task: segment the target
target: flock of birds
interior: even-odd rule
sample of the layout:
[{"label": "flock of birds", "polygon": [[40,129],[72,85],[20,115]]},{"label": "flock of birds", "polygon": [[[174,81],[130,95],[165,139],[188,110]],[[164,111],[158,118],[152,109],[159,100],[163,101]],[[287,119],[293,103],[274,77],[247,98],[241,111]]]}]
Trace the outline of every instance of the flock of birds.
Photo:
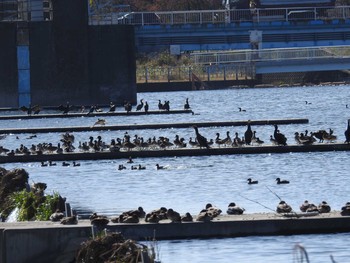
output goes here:
[{"label": "flock of birds", "polygon": [[[85,106],[81,106],[77,107],[68,102],[64,105],[62,104],[57,107],[57,110],[63,114],[67,114],[72,111],[76,109],[81,113],[85,113],[88,115],[94,112],[104,112],[103,108],[96,104],[91,106],[87,111]],[[40,105],[35,105],[23,106],[18,109],[30,115],[38,115],[41,111]],[[140,103],[136,105],[136,111],[142,111],[149,112],[149,106],[148,102],[141,98]],[[158,102],[158,110],[170,111],[170,101],[165,100],[163,103],[160,99]],[[124,101],[123,105],[125,112],[131,112],[133,108],[132,102],[128,101]],[[108,112],[115,112],[117,108],[116,104],[110,101]],[[184,110],[188,110],[191,108],[189,103],[189,99],[187,97],[184,106]]]},{"label": "flock of birds", "polygon": [[[216,138],[209,140],[200,133],[197,126],[192,126],[196,134],[188,140],[178,135],[173,139],[163,136],[154,136],[146,139],[136,134],[132,136],[126,131],[123,137],[114,138],[107,142],[103,140],[101,136],[94,137],[90,136],[88,141],[79,141],[78,146],[74,146],[75,138],[74,134],[67,132],[63,134],[59,142],[55,145],[52,143],[43,143],[33,144],[29,147],[22,144],[18,148],[11,150],[0,145],[0,154],[11,156],[17,155],[46,154],[59,154],[79,151],[80,152],[99,152],[108,151],[113,152],[137,150],[139,151],[148,150],[171,149],[191,147],[196,149],[196,147],[209,149],[213,147],[232,147],[257,146],[266,143],[258,137],[256,131],[253,131],[250,123],[248,120],[247,128],[242,137],[240,137],[237,131],[232,139],[228,130],[225,138],[221,138],[219,133],[216,133]],[[318,141],[319,143],[326,142],[334,142],[338,139],[331,128],[329,131],[323,130],[319,130],[315,132],[295,132],[295,143],[302,145],[309,145]],[[275,123],[273,134],[269,136],[271,145],[287,146],[287,137],[281,132]],[[350,119],[344,132],[345,138],[344,143],[350,144]],[[99,124],[103,123],[100,119]],[[33,135],[30,139],[37,136]]]},{"label": "flock of birds", "polygon": [[[171,208],[161,207],[150,212],[147,214],[141,206],[134,210],[126,211],[115,217],[109,218],[106,216],[93,213],[89,218],[92,225],[102,229],[110,222],[115,223],[138,223],[142,221],[149,223],[158,223],[163,220],[167,220],[173,223],[192,222],[196,221],[201,222],[209,222],[221,215],[223,211],[219,208],[209,203],[195,216],[193,216],[188,212],[182,215],[178,212]],[[331,213],[331,206],[325,201],[323,201],[318,205],[311,203],[306,199],[299,207],[301,213],[309,213],[310,215],[314,215],[326,213]],[[69,217],[65,217],[64,213],[57,209],[50,217],[51,222],[59,222],[62,224],[77,224],[78,222],[77,217],[74,215]],[[276,214],[289,215],[298,215],[298,213],[292,209],[292,207],[281,199],[275,210]],[[234,202],[230,202],[226,210],[227,215],[242,215],[245,211],[245,209],[239,206]],[[343,216],[350,216],[350,202],[347,202],[341,209],[340,214]]]}]

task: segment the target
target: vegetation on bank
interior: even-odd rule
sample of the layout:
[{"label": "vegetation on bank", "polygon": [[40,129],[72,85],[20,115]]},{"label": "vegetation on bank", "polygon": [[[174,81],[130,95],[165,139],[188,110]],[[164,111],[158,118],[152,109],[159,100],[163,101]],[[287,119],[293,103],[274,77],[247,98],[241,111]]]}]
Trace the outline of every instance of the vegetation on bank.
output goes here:
[{"label": "vegetation on bank", "polygon": [[9,171],[3,168],[0,168],[0,210],[1,220],[5,221],[13,210],[17,209],[16,220],[19,221],[29,221],[33,220],[44,221],[49,220],[50,215],[58,209],[64,212],[64,204],[65,200],[58,193],[54,193],[51,195],[45,195],[44,191],[47,187],[45,183],[35,183],[30,187],[28,183],[29,175],[24,169],[14,169]]}]

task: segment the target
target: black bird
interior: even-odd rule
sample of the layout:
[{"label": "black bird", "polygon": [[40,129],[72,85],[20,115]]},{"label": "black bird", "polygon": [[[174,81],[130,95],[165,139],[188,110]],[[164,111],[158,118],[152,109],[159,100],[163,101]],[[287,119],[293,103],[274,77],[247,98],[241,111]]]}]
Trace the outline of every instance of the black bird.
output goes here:
[{"label": "black bird", "polygon": [[246,145],[250,145],[252,140],[253,134],[251,127],[250,121],[248,121],[248,126],[246,131],[244,135],[245,137],[245,143]]},{"label": "black bird", "polygon": [[288,184],[291,183],[287,180],[281,180],[280,178],[276,178],[277,184]]},{"label": "black bird", "polygon": [[66,105],[59,105],[58,108],[59,111],[62,111],[63,114],[68,114],[68,113],[72,108],[72,107],[69,103],[68,101]]},{"label": "black bird", "polygon": [[189,104],[189,100],[190,99],[186,98],[186,101],[184,105],[184,109],[187,110],[191,108]]},{"label": "black bird", "polygon": [[116,105],[112,102],[110,102],[110,105],[109,112],[115,112],[116,108]]},{"label": "black bird", "polygon": [[200,147],[206,147],[208,149],[211,147],[208,144],[208,143],[207,139],[198,132],[198,128],[197,126],[193,126],[193,127],[195,130],[196,136],[196,140],[198,143]]},{"label": "black bird", "polygon": [[143,99],[141,99],[140,102],[141,103],[137,105],[136,111],[140,111],[143,107],[144,106]]},{"label": "black bird", "polygon": [[250,184],[258,184],[258,181],[257,180],[253,180],[250,178],[247,179],[249,185]]},{"label": "black bird", "polygon": [[159,100],[158,105],[158,109],[161,110],[163,109],[163,103],[162,105],[161,100]]},{"label": "black bird", "polygon": [[20,108],[23,112],[27,112],[28,115],[31,115],[32,113],[35,114],[39,114],[39,113],[41,109],[39,105],[35,105],[33,106],[29,105],[29,107],[23,106]]},{"label": "black bird", "polygon": [[130,102],[126,101],[124,103],[124,108],[126,112],[127,110],[127,113],[131,111],[132,109],[132,104]]},{"label": "black bird", "polygon": [[284,134],[280,133],[278,129],[278,127],[275,123],[274,128],[275,126],[274,134],[274,138],[276,141],[278,145],[282,145],[286,146],[287,145],[286,140],[287,142],[287,139]]},{"label": "black bird", "polygon": [[145,112],[147,113],[149,109],[149,106],[146,100],[144,107]]},{"label": "black bird", "polygon": [[350,119],[348,119],[348,125],[346,131],[344,132],[345,138],[346,138],[345,143],[348,143],[349,145],[350,141]]}]

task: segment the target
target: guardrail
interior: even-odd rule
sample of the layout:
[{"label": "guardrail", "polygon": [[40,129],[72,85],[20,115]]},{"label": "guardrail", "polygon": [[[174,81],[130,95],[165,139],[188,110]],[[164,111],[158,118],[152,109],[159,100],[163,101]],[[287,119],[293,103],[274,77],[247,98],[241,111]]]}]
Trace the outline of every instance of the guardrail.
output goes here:
[{"label": "guardrail", "polygon": [[202,64],[206,65],[219,64],[238,63],[242,63],[254,61],[271,61],[290,60],[303,59],[334,58],[350,58],[350,46],[323,46],[325,47],[285,48],[272,49],[250,50],[230,51],[216,52],[194,53],[190,54],[192,61],[193,59],[194,64]]},{"label": "guardrail", "polygon": [[92,25],[114,24],[147,25],[166,24],[170,25],[183,24],[197,24],[220,23],[262,22],[280,21],[285,22],[319,20],[350,19],[350,6],[332,6],[330,7],[304,7],[282,8],[247,9],[219,10],[184,11],[152,12],[130,12],[100,13],[96,12],[90,15],[89,22]]}]

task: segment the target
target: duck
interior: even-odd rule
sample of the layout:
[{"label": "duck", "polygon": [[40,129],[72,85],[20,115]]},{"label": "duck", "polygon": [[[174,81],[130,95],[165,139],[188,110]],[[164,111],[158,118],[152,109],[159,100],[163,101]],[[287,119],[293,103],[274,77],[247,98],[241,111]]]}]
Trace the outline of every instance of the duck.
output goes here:
[{"label": "duck", "polygon": [[250,178],[247,179],[249,185],[250,184],[258,184],[258,181],[257,180],[253,180]]},{"label": "duck", "polygon": [[347,128],[345,132],[344,133],[346,139],[344,143],[345,143],[349,144],[350,142],[350,119],[348,119],[347,126]]},{"label": "duck", "polygon": [[337,141],[337,136],[333,134],[333,131],[330,127],[329,129],[329,133],[325,132],[324,134],[323,132],[323,140],[327,141],[331,143],[335,141],[336,139]]},{"label": "duck", "polygon": [[216,217],[221,214],[222,210],[214,206],[210,203],[207,203],[205,207],[205,209],[209,215],[213,218]]},{"label": "duck", "polygon": [[300,207],[300,211],[303,212],[308,212],[306,213],[313,212],[319,212],[318,207],[312,203],[309,203],[308,200],[305,200],[303,204]]},{"label": "duck", "polygon": [[341,215],[344,216],[349,216],[350,214],[350,202],[347,202],[341,209]]},{"label": "duck", "polygon": [[330,206],[326,201],[323,201],[319,204],[318,209],[319,213],[329,213],[331,211],[331,207]]},{"label": "duck", "polygon": [[181,217],[179,213],[175,211],[171,208],[169,208],[166,213],[167,218],[173,223],[180,223],[181,221]]},{"label": "duck", "polygon": [[63,161],[62,166],[70,166],[70,163],[64,162]]},{"label": "duck", "polygon": [[191,108],[189,103],[189,99],[187,98],[186,97],[186,101],[184,105],[184,109],[187,110]]},{"label": "duck", "polygon": [[203,222],[208,222],[212,221],[213,217],[205,210],[202,210],[198,215],[196,218],[196,221]]},{"label": "duck", "polygon": [[288,184],[291,183],[287,180],[281,180],[280,178],[276,178],[277,184]]},{"label": "duck", "polygon": [[73,162],[73,166],[75,167],[80,166],[80,163],[78,163],[74,161]]},{"label": "duck", "polygon": [[127,168],[122,164],[121,164],[118,166],[118,170],[123,170]]},{"label": "duck", "polygon": [[163,166],[158,165],[160,164],[156,164],[156,169],[158,170],[165,169],[165,167]]},{"label": "duck", "polygon": [[145,170],[147,168],[145,166],[141,166],[141,164],[139,164],[138,169],[139,170]]},{"label": "duck", "polygon": [[78,221],[76,216],[74,214],[73,216],[67,217],[62,218],[60,223],[64,225],[73,225],[78,224]]},{"label": "duck", "polygon": [[127,162],[128,163],[133,163],[132,157],[130,155]]},{"label": "duck", "polygon": [[215,143],[220,146],[226,144],[225,140],[220,138],[220,133],[216,133]]},{"label": "duck", "polygon": [[59,209],[55,209],[57,210],[52,214],[51,214],[49,218],[51,220],[49,221],[56,222],[57,222],[64,218],[64,213],[62,213]]},{"label": "duck", "polygon": [[244,136],[245,140],[245,144],[248,145],[250,145],[252,141],[253,136],[253,132],[251,128],[250,120],[248,120],[247,129],[245,132]]},{"label": "duck", "polygon": [[276,212],[279,213],[290,213],[292,210],[291,206],[286,203],[285,201],[281,200],[278,205],[276,209]]},{"label": "duck", "polygon": [[286,146],[287,144],[287,139],[284,134],[280,133],[280,130],[279,132],[278,127],[276,123],[274,126],[275,127],[274,134],[274,138],[279,146],[280,145]]},{"label": "duck", "polygon": [[198,143],[200,148],[204,147],[208,149],[210,149],[210,145],[209,147],[208,142],[206,138],[199,133],[198,128],[197,126],[193,126],[194,129],[196,134],[196,139]]},{"label": "duck", "polygon": [[193,146],[191,147],[195,147],[199,146],[198,142],[197,141],[193,141],[192,137],[190,137],[189,140],[189,145]]},{"label": "duck", "polygon": [[101,228],[105,227],[109,222],[109,219],[105,216],[101,215],[97,215],[97,213],[94,213],[89,217],[91,225]]},{"label": "duck", "polygon": [[242,213],[246,210],[245,209],[238,206],[233,202],[232,202],[228,205],[227,214],[232,215],[239,215],[244,214]]},{"label": "duck", "polygon": [[181,217],[181,222],[193,222],[193,218],[191,214],[188,212],[187,211],[185,215]]},{"label": "duck", "polygon": [[99,119],[94,123],[93,127],[97,125],[100,125],[104,126],[106,124],[106,120],[104,119]]},{"label": "duck", "polygon": [[56,166],[56,163],[51,161],[50,159],[49,161],[49,166]]},{"label": "duck", "polygon": [[238,107],[240,113],[241,112],[246,112],[246,110],[240,107]]},{"label": "duck", "polygon": [[45,167],[49,165],[43,161],[41,161],[41,167]]}]

